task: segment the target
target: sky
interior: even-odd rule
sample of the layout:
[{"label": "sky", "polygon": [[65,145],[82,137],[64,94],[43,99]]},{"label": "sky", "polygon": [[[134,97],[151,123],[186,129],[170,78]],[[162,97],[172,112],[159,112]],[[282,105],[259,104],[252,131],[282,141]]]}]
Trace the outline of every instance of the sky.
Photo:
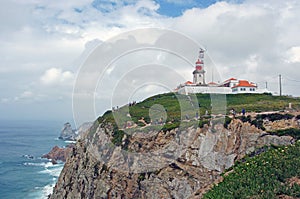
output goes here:
[{"label": "sky", "polygon": [[[210,58],[206,66],[207,74],[207,81],[221,81],[233,77],[240,79],[245,79],[258,83],[259,87],[265,87],[267,82],[268,89],[278,93],[278,75],[282,74],[283,94],[287,95],[300,96],[300,72],[299,68],[300,60],[300,1],[296,0],[229,0],[225,1],[209,0],[129,0],[122,1],[114,0],[75,0],[69,1],[47,0],[29,0],[25,1],[13,0],[3,0],[0,9],[0,20],[1,24],[0,39],[0,103],[1,119],[36,120],[56,120],[69,121],[73,120],[74,100],[73,92],[85,62],[99,45],[107,44],[107,41],[116,40],[129,31],[134,31],[152,28],[174,31],[177,39],[183,35],[206,49],[206,56]],[[96,99],[94,103],[95,113],[88,120],[92,120],[113,106],[121,105],[129,100],[140,100],[158,92],[162,92],[166,86],[160,83],[160,79],[168,79],[166,74],[171,70],[180,76],[169,79],[167,89],[174,88],[185,80],[192,80],[192,67],[186,67],[182,60],[161,51],[151,52],[130,54],[119,58],[111,67],[105,69],[104,76],[91,78],[97,89],[92,93]],[[111,96],[132,84],[140,85],[123,99],[112,103]],[[169,40],[166,36],[161,44],[171,45],[180,44],[180,40]],[[185,51],[191,58],[196,60],[198,51],[193,49]],[[153,56],[164,66],[161,71],[153,66]],[[140,81],[147,77],[154,83],[143,85]],[[152,71],[140,69],[146,68],[147,61],[151,63]],[[149,39],[146,32],[140,39],[144,40]],[[130,66],[140,64],[138,68],[130,68]],[[104,70],[104,66],[99,66],[99,71]],[[120,80],[127,81],[128,86]],[[107,85],[101,81],[112,83]],[[131,84],[127,79],[131,77]],[[128,76],[131,70],[132,75]],[[145,61],[140,63],[140,59]]]}]

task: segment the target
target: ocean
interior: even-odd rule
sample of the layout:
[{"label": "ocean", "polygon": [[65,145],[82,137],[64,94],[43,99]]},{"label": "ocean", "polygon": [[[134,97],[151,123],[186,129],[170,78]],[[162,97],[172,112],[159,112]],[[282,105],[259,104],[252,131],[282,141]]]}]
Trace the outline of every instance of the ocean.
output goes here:
[{"label": "ocean", "polygon": [[63,163],[53,165],[49,160],[41,158],[43,154],[47,153],[56,145],[60,147],[65,146],[65,142],[57,139],[64,122],[40,121],[0,121],[0,198],[19,199],[23,198],[34,199],[39,199],[46,198],[52,192],[52,188],[56,182],[59,175],[63,167]]}]

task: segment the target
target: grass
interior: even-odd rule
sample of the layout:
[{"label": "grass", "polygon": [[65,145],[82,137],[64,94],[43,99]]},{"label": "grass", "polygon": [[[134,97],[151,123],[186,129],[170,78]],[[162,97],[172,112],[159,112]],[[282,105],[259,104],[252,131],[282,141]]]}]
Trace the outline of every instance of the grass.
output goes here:
[{"label": "grass", "polygon": [[[130,135],[135,132],[142,132],[146,133],[152,131],[169,131],[176,128],[181,128],[183,129],[192,126],[201,128],[206,124],[213,124],[223,122],[226,129],[231,121],[230,117],[212,119],[214,118],[210,114],[214,114],[219,113],[223,115],[228,114],[233,107],[238,113],[244,108],[248,112],[257,112],[283,110],[287,107],[290,102],[294,106],[292,107],[300,109],[300,99],[286,96],[273,96],[269,94],[240,94],[234,95],[212,94],[200,94],[188,96],[184,95],[180,95],[173,93],[166,93],[153,96],[142,101],[133,106],[126,106],[120,107],[117,111],[113,112],[110,110],[106,111],[103,115],[97,119],[93,126],[89,136],[91,138],[96,131],[98,125],[110,124],[113,128],[112,143],[118,146],[122,146],[122,140],[125,134],[124,129],[126,128],[126,133]],[[258,128],[265,130],[263,126],[263,120],[266,119],[273,121],[280,119],[289,119],[294,116],[287,114],[284,115],[275,113],[276,114],[266,115],[262,114],[257,116],[257,118],[243,117],[239,117],[242,121],[247,122],[247,121]],[[151,125],[147,126],[142,122],[138,121],[142,119],[148,124],[151,123]],[[127,128],[128,122],[132,128]],[[277,132],[277,134],[284,134],[281,132]],[[197,120],[195,120],[196,116],[199,116]],[[137,127],[132,127],[135,123]]]},{"label": "grass", "polygon": [[[122,106],[117,112],[108,111],[102,116],[98,118],[98,123],[107,122],[116,125],[121,129],[122,129],[127,121],[131,121],[139,126],[144,126],[139,120],[143,118],[147,124],[161,118],[167,123],[178,123],[185,119],[190,119],[195,118],[196,114],[204,118],[206,111],[208,114],[215,113],[229,114],[229,111],[233,108],[239,113],[243,108],[248,112],[280,111],[285,109],[289,103],[292,103],[293,107],[300,109],[300,99],[286,96],[273,96],[269,94],[248,94],[226,95],[218,94],[220,95],[198,94],[194,96],[179,95],[172,93],[166,93],[153,96],[133,106]],[[265,119],[263,118],[258,118],[256,122],[258,127],[260,120]],[[163,108],[157,109],[157,105]],[[277,118],[275,114],[273,118]],[[170,129],[167,125],[166,129]],[[264,115],[260,116],[264,117]]]}]

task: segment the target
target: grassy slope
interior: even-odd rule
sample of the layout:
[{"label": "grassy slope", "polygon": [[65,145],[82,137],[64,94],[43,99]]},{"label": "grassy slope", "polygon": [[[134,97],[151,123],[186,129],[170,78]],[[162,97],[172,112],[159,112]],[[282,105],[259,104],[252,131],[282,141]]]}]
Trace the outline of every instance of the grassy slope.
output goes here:
[{"label": "grassy slope", "polygon": [[[193,107],[199,107],[199,111],[200,115],[204,114],[206,110],[210,113],[211,111],[211,103],[214,107],[218,106],[226,108],[222,113],[228,113],[231,108],[234,108],[237,112],[241,112],[243,108],[247,111],[261,112],[266,111],[274,111],[283,110],[287,107],[289,103],[292,103],[294,108],[300,109],[300,98],[293,98],[285,96],[273,96],[265,94],[248,94],[226,95],[217,95],[201,94],[197,94],[197,99],[191,98],[193,106],[187,96],[181,95],[176,95],[172,93],[168,93],[166,94],[162,94],[151,97],[129,108],[129,112],[133,121],[137,123],[139,119],[144,118],[146,122],[150,122],[149,114],[149,110],[153,105],[158,104],[163,106],[167,114],[167,121],[181,121],[187,114],[190,118],[195,116],[196,109]],[[130,120],[130,118],[126,116],[128,112],[126,110],[127,106],[123,106],[125,107],[121,107],[117,114],[113,115],[112,111],[107,111],[103,116],[98,119],[99,122],[105,120],[109,122],[115,123],[115,119],[122,123],[126,121]],[[221,105],[218,105],[218,99],[220,100]]]}]

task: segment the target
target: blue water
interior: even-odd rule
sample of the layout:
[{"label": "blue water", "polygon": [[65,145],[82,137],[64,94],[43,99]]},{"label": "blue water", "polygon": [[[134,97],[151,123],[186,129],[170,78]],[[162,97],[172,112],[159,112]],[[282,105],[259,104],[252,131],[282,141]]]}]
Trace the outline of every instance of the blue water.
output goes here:
[{"label": "blue water", "polygon": [[52,192],[52,187],[55,183],[63,165],[62,163],[54,165],[48,160],[40,158],[42,155],[50,151],[54,145],[63,146],[67,145],[62,141],[57,139],[58,136],[62,127],[63,122],[27,121],[0,121],[0,198],[18,199],[21,198],[47,198],[47,195]]}]

